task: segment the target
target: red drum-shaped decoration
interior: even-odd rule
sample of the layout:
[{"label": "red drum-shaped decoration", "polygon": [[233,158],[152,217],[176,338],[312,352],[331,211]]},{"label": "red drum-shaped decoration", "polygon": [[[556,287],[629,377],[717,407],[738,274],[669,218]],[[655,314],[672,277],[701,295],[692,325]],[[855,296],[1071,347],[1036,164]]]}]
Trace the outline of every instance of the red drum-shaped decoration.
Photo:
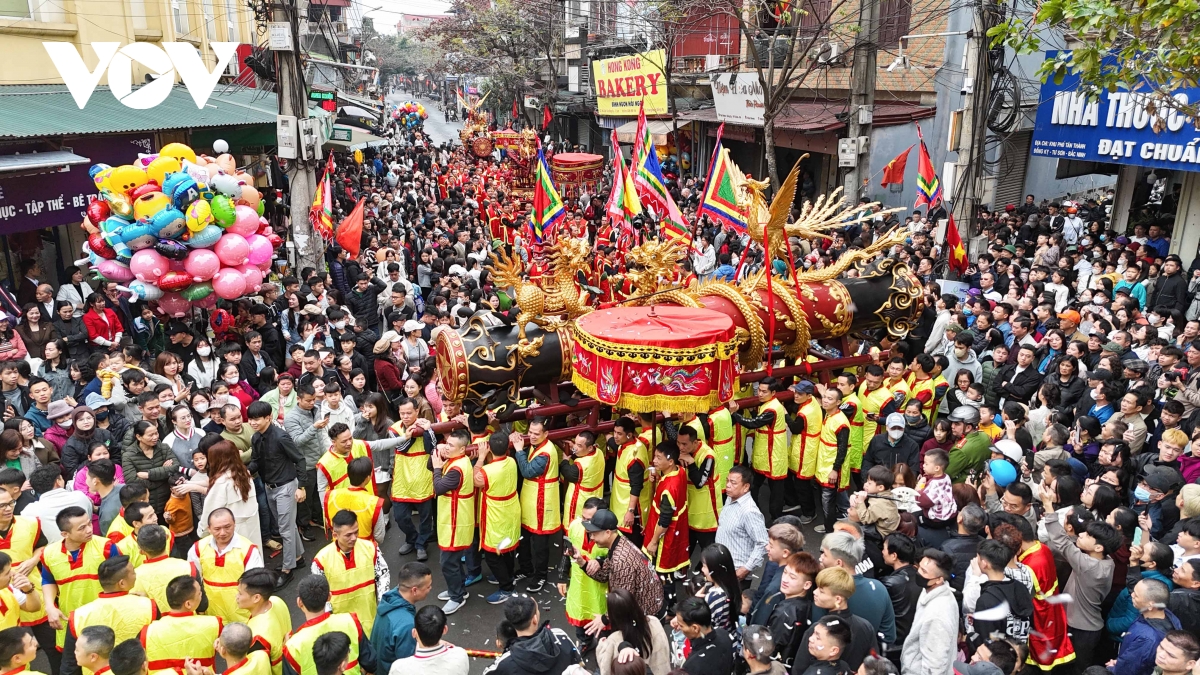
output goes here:
[{"label": "red drum-shaped decoration", "polygon": [[732,318],[712,310],[659,305],[650,307],[620,307],[595,311],[578,319],[574,333],[572,380],[584,394],[605,404],[640,412],[705,412],[730,400],[736,388],[738,343]]}]

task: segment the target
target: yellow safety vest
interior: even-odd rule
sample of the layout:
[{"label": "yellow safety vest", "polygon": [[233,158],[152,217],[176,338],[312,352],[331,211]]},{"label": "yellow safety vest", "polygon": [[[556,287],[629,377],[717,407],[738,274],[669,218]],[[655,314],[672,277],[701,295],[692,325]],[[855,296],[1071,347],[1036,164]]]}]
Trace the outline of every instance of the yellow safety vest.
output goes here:
[{"label": "yellow safety vest", "polygon": [[853,415],[846,415],[850,426],[850,438],[846,464],[851,470],[856,472],[861,469],[863,455],[865,451],[867,442],[863,433],[863,427],[865,420],[865,416],[860,399],[856,393],[852,392],[844,397],[843,406],[848,405],[853,406],[854,411]]},{"label": "yellow safety vest", "polygon": [[[939,411],[940,404],[948,390],[948,382],[940,372],[938,375],[933,378],[933,384],[935,397],[933,401],[933,407],[928,419],[931,426],[936,422]],[[944,387],[940,396],[937,392],[938,387]]]},{"label": "yellow safety vest", "polygon": [[[65,541],[46,547],[43,553],[42,565],[47,568],[54,579],[58,590],[56,603],[61,612],[69,616],[76,610],[97,599],[102,591],[98,578],[98,568],[106,557],[107,547],[110,542],[106,539],[95,536],[81,547],[74,562],[67,551]],[[56,644],[61,649],[65,640],[66,627],[56,631]]]},{"label": "yellow safety vest", "polygon": [[145,560],[137,570],[134,591],[155,601],[158,611],[164,616],[171,612],[166,596],[166,587],[171,581],[180,576],[193,576],[196,572],[194,566],[187,561],[165,555]]},{"label": "yellow safety vest", "polygon": [[[97,599],[82,606],[71,612],[67,628],[76,640],[86,627],[101,625],[110,627],[114,631],[116,644],[139,637],[145,627],[149,626],[159,616],[153,601],[148,598],[127,593],[108,593],[102,592]],[[87,675],[91,672],[85,668],[83,672]]]},{"label": "yellow safety vest", "polygon": [[559,462],[559,450],[553,443],[547,440],[528,454],[530,463],[543,454],[549,458],[545,472],[540,476],[524,480],[520,495],[522,527],[536,534],[556,534],[561,528],[558,460]]},{"label": "yellow safety vest", "polygon": [[377,603],[374,569],[378,549],[372,541],[358,539],[350,556],[342,553],[335,542],[325,547],[314,557],[314,561],[324,573],[330,586],[330,603],[334,612],[342,614],[354,614],[368,636],[375,621]]},{"label": "yellow safety vest", "polygon": [[448,461],[443,468],[443,476],[455,471],[461,474],[460,487],[437,497],[437,532],[439,548],[444,551],[454,551],[469,548],[473,539],[475,527],[475,515],[473,470],[470,458],[464,455]]},{"label": "yellow safety vest", "polygon": [[718,518],[722,505],[716,485],[715,466],[715,454],[711,447],[702,441],[694,457],[697,466],[702,465],[707,458],[712,457],[714,461],[714,473],[710,474],[708,482],[700,488],[696,488],[691,480],[687,480],[688,504],[688,521],[690,529],[694,531],[715,532],[718,525]]},{"label": "yellow safety vest", "polygon": [[260,650],[250,652],[242,661],[231,665],[226,669],[222,675],[267,675],[271,674],[278,675],[278,672],[282,672],[282,667],[277,671],[273,670],[270,660],[266,653]]},{"label": "yellow safety vest", "polygon": [[5,629],[18,626],[21,611],[14,593],[10,588],[6,587],[0,590],[0,629]]},{"label": "yellow safety vest", "polygon": [[361,626],[356,618],[349,614],[331,614],[327,612],[307,621],[295,630],[285,643],[284,650],[284,657],[295,671],[301,675],[317,675],[317,670],[312,658],[312,649],[315,642],[320,636],[330,632],[339,631],[350,637],[350,648],[344,675],[363,675],[358,660],[359,637],[362,632]]},{"label": "yellow safety vest", "polygon": [[105,535],[109,539],[114,543],[118,543],[122,539],[128,536],[132,533],[133,529],[124,518],[124,512],[122,508],[121,513],[112,520]]},{"label": "yellow safety vest", "polygon": [[194,544],[197,556],[200,561],[200,570],[209,604],[207,612],[208,616],[220,616],[225,623],[245,622],[249,615],[248,611],[239,608],[236,601],[238,581],[246,569],[247,564],[256,546],[243,536],[235,534],[229,551],[221,556],[217,554],[214,541],[211,535]]},{"label": "yellow safety vest", "polygon": [[603,491],[605,467],[605,458],[599,451],[593,451],[590,455],[583,457],[575,457],[572,461],[577,467],[580,473],[580,479],[578,483],[567,483],[566,494],[564,503],[565,519],[569,522],[574,520],[577,515],[583,511],[583,505],[589,497],[602,497]]},{"label": "yellow safety vest", "polygon": [[650,429],[645,429],[638,432],[638,439],[648,450],[651,456],[656,445],[667,439],[662,424],[657,424]]},{"label": "yellow safety vest", "polygon": [[223,625],[220,617],[199,615],[193,612],[171,611],[141,630],[140,641],[146,653],[147,666],[151,675],[162,673],[184,674],[185,659],[196,659],[202,666],[213,667],[215,657],[214,643],[219,636]]},{"label": "yellow safety vest", "polygon": [[283,645],[292,628],[292,623],[289,609],[283,600],[277,597],[273,597],[269,599],[270,607],[267,611],[249,618],[246,623],[251,630],[256,644],[261,645],[265,653],[269,654],[268,669],[275,675],[282,675]]},{"label": "yellow safety vest", "polygon": [[929,396],[928,400],[922,403],[922,411],[931,425],[933,412],[936,408],[938,403],[936,399],[936,383],[932,377],[927,377],[922,380],[913,379],[909,384],[910,390],[904,404],[907,407],[909,401],[917,399],[918,395],[924,392],[928,392]]},{"label": "yellow safety vest", "polygon": [[[590,578],[578,564],[571,563],[568,589],[565,609],[569,624],[579,627],[586,625],[595,617],[605,614],[607,610],[606,599],[608,584]],[[595,545],[585,535],[582,518],[576,518],[567,526],[567,537],[576,550],[588,561],[608,554],[608,549]]]},{"label": "yellow safety vest", "polygon": [[[323,473],[326,478],[327,490],[332,490],[339,487],[343,487],[343,483],[347,480],[349,462],[355,459],[363,457],[370,458],[371,454],[368,445],[360,440],[354,438],[349,456],[344,457],[334,452],[331,448],[324,453],[317,464],[317,469]],[[373,480],[369,480],[366,487],[368,493],[375,495],[375,489]]]},{"label": "yellow safety vest", "polygon": [[752,463],[753,470],[772,479],[778,479],[786,477],[788,469],[788,446],[786,440],[787,430],[784,407],[777,399],[773,398],[762,405],[763,411],[772,410],[776,413],[773,426],[755,429]]},{"label": "yellow safety vest", "polygon": [[870,414],[878,415],[882,407],[888,403],[893,397],[892,393],[886,386],[882,385],[878,388],[873,390],[868,390],[866,381],[858,389],[858,399],[864,415],[864,420],[862,436],[863,440],[862,445],[864,449],[869,446],[871,440],[878,432],[885,420],[870,421],[865,415]]},{"label": "yellow safety vest", "polygon": [[698,435],[698,440],[701,442],[707,442],[708,438],[707,430],[706,430],[698,417],[694,417],[683,425],[690,427],[696,431]]},{"label": "yellow safety vest", "polygon": [[844,414],[839,410],[833,414],[827,415],[821,428],[820,443],[815,478],[824,487],[836,487],[840,490],[845,488],[849,485],[850,472],[849,467],[844,463],[838,477],[838,484],[835,486],[828,483],[828,475],[833,469],[837,452],[837,432],[844,428],[849,429],[849,422]]},{"label": "yellow safety vest", "polygon": [[717,491],[724,493],[726,480],[730,470],[737,460],[737,439],[731,414],[726,407],[721,406],[709,412],[708,418],[712,428],[712,438],[709,444],[715,454],[716,462],[715,466]]},{"label": "yellow safety vest", "polygon": [[[429,455],[424,446],[424,436],[420,435],[405,452],[395,451],[392,482],[392,501],[414,503],[428,501],[434,497],[433,488],[432,473],[428,466]],[[391,429],[398,433],[404,433],[403,425],[398,422]]]},{"label": "yellow safety vest", "polygon": [[[619,528],[622,532],[631,532],[624,528],[624,517],[630,507],[631,491],[629,480],[629,469],[635,462],[642,465],[644,475],[650,461],[648,448],[639,439],[627,442],[620,447],[616,461],[610,499],[611,510],[616,515]],[[648,480],[644,480],[642,489],[638,501],[634,503],[637,518],[642,521],[644,527],[653,491]]]},{"label": "yellow safety vest", "polygon": [[324,510],[327,531],[332,531],[332,517],[342,510],[348,510],[354,513],[358,520],[358,537],[374,541],[373,532],[376,524],[382,514],[384,503],[383,499],[374,495],[371,491],[361,487],[349,487],[328,490],[325,497]]},{"label": "yellow safety vest", "polygon": [[816,397],[810,396],[809,400],[800,407],[797,414],[804,420],[804,432],[799,435],[793,435],[789,456],[789,469],[794,471],[800,478],[807,479],[812,478],[815,471],[817,448],[823,416],[819,401]]},{"label": "yellow safety vest", "polygon": [[[19,515],[15,517],[6,537],[0,537],[0,551],[4,551],[11,557],[13,567],[19,565],[33,556],[34,548],[40,533],[40,525],[38,519]],[[19,619],[20,625],[29,626],[39,624],[47,620],[44,607],[34,612],[28,612],[22,608]],[[36,571],[28,577],[34,588],[31,592],[36,593],[41,597],[41,575]]]},{"label": "yellow safety vest", "polygon": [[500,554],[515,550],[518,546],[521,534],[521,513],[520,504],[517,498],[518,476],[518,468],[514,458],[506,456],[484,465],[481,469],[484,479],[484,486],[479,489],[479,516],[481,543],[481,548],[486,551]]}]

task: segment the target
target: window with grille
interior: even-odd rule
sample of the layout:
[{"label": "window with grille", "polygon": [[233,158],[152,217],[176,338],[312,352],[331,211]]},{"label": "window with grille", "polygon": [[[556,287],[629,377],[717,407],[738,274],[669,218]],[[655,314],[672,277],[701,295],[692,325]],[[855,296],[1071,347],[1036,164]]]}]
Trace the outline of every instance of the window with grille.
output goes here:
[{"label": "window with grille", "polygon": [[215,8],[212,0],[202,0],[202,8],[203,18],[205,25],[205,34],[210,41],[217,39],[217,30],[215,12]]},{"label": "window with grille", "polygon": [[178,35],[185,35],[190,33],[190,25],[186,0],[171,0],[171,7],[174,20],[175,30]]},{"label": "window with grille", "polygon": [[911,16],[911,0],[882,0],[880,7],[880,26],[878,48],[890,48],[897,47],[901,36],[908,34]]},{"label": "window with grille", "polygon": [[225,0],[226,6],[225,14],[227,26],[226,39],[231,42],[241,42],[241,34],[240,23],[238,13],[238,0]]}]

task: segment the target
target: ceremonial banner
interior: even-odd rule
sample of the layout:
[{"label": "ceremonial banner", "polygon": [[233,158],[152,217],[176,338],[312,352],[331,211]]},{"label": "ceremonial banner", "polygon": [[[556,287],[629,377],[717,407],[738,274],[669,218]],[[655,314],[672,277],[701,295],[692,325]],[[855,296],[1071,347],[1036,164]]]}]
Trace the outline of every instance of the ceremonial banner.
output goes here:
[{"label": "ceremonial banner", "polygon": [[625,56],[593,62],[593,70],[597,96],[597,110],[600,115],[618,117],[622,116],[631,117],[637,115],[640,107],[644,101],[645,113],[653,115],[668,115],[667,89],[664,73],[665,51],[660,49],[638,54]]},{"label": "ceremonial banner", "polygon": [[936,209],[942,202],[942,191],[939,179],[934,168],[926,146],[919,125],[916,126],[919,139],[919,157],[917,181],[917,198],[915,204],[915,209],[927,204],[930,209]]},{"label": "ceremonial banner", "polygon": [[666,186],[662,173],[656,150],[647,127],[644,109],[639,114],[638,130],[634,148],[634,184],[643,204],[661,219],[660,224],[667,238],[679,238],[687,248],[691,247],[692,239],[690,230]]},{"label": "ceremonial banner", "polygon": [[606,212],[610,217],[613,223],[620,223],[623,230],[629,229],[631,219],[641,213],[641,205],[637,198],[631,175],[626,169],[621,150],[617,138],[617,132],[613,128],[611,146],[614,152],[613,165],[613,185],[606,208]]},{"label": "ceremonial banner", "polygon": [[357,204],[349,215],[338,225],[335,238],[339,246],[346,251],[351,260],[357,259],[360,252],[364,220],[364,206],[365,198],[360,198]]},{"label": "ceremonial banner", "polygon": [[913,146],[909,147],[885,166],[881,183],[881,187],[885,187],[891,184],[899,184],[903,183],[907,160],[909,154]]},{"label": "ceremonial banner", "polygon": [[565,215],[564,205],[553,183],[551,175],[543,152],[539,146],[536,172],[531,223],[535,240],[538,244],[543,243],[545,235],[551,233],[555,224]]},{"label": "ceremonial banner", "polygon": [[331,176],[334,170],[333,155],[331,150],[322,179],[317,188],[312,206],[310,210],[310,221],[316,233],[328,242],[333,238],[332,209],[333,197],[331,185]]},{"label": "ceremonial banner", "polygon": [[948,263],[949,267],[960,275],[965,274],[968,268],[968,262],[967,257],[960,234],[956,225],[952,214],[949,214],[948,223],[946,233],[946,243],[948,251]]},{"label": "ceremonial banner", "polygon": [[706,182],[701,209],[703,213],[742,232],[747,231],[746,215],[737,203],[737,186],[735,181],[734,168],[728,149],[723,148],[721,141],[724,128],[723,122],[718,129],[714,152]]}]

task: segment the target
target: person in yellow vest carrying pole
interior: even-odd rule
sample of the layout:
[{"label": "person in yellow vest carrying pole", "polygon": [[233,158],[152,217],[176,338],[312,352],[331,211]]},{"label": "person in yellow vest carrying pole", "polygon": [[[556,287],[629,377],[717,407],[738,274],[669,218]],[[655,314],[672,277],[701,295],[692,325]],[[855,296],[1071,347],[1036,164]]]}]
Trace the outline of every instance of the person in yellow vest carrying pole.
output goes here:
[{"label": "person in yellow vest carrying pole", "polygon": [[867,447],[874,436],[885,431],[883,424],[889,414],[902,411],[902,407],[907,395],[907,388],[894,391],[885,385],[885,373],[882,367],[875,364],[866,366],[864,380],[858,389],[858,398],[864,414],[863,435],[863,448]]},{"label": "person in yellow vest carrying pole", "polygon": [[219,617],[199,615],[197,609],[203,597],[201,584],[190,576],[180,576],[170,581],[166,590],[170,611],[141,630],[139,640],[146,651],[148,666],[151,673],[166,671],[179,675],[183,673],[187,661],[195,661],[199,666],[212,668],[215,656],[214,643],[218,640],[223,624]]},{"label": "person in yellow vest carrying pole", "polygon": [[[390,451],[402,445],[402,438],[392,438],[373,441],[364,441],[353,438],[352,431],[348,425],[339,422],[329,425],[328,433],[331,444],[329,449],[318,462],[318,495],[323,504],[327,491],[341,487],[348,487],[348,465],[353,459],[361,457],[371,458],[373,453]],[[368,490],[374,496],[374,483],[370,482]]]},{"label": "person in yellow vest carrying pole", "polygon": [[[567,526],[566,544],[569,548],[561,558],[557,569],[558,577],[557,589],[566,601],[565,611],[569,623],[575,627],[576,640],[580,650],[585,653],[591,649],[593,637],[586,632],[585,627],[594,619],[607,613],[606,599],[608,584],[594,580],[585,573],[586,561],[598,559],[608,553],[608,549],[597,546],[591,538],[586,536],[584,523],[592,518],[597,511],[606,505],[601,497],[590,497],[584,503],[579,513]],[[582,565],[572,560],[575,553],[579,553],[583,561]]]},{"label": "person in yellow vest carrying pole", "polygon": [[240,609],[249,613],[249,618],[245,624],[253,634],[253,642],[269,655],[268,664],[269,670],[275,675],[282,675],[282,651],[284,642],[292,630],[292,619],[286,603],[281,598],[270,595],[274,590],[274,574],[263,567],[245,571],[238,582],[237,604]]},{"label": "person in yellow vest carrying pole", "polygon": [[126,555],[116,555],[105,560],[98,568],[98,581],[103,590],[96,599],[74,610],[70,616],[63,651],[62,674],[67,675],[78,675],[78,666],[75,662],[75,644],[82,629],[94,625],[106,625],[113,629],[117,643],[136,638],[144,628],[159,617],[154,601],[146,597],[129,594],[136,583],[136,572]]},{"label": "person in yellow vest carrying pole", "polygon": [[821,488],[821,501],[824,521],[814,528],[818,533],[833,532],[833,522],[843,516],[848,505],[848,497],[844,506],[841,502],[843,492],[849,485],[850,473],[845,463],[849,448],[850,428],[849,421],[842,409],[842,392],[837,387],[820,385],[821,405],[824,415],[820,436],[816,470],[816,479]]},{"label": "person in yellow vest carrying pole", "polygon": [[124,518],[129,524],[131,529],[129,534],[116,543],[117,550],[122,555],[128,556],[134,568],[139,567],[144,562],[144,557],[137,543],[137,536],[141,527],[148,524],[157,525],[158,521],[157,513],[149,502],[134,502],[124,509]]},{"label": "person in yellow vest carrying pole", "polygon": [[121,504],[121,511],[110,523],[107,531],[102,534],[114,543],[118,543],[124,538],[130,535],[133,529],[125,518],[124,509],[134,502],[149,502],[149,490],[145,483],[138,480],[128,483],[120,488],[119,497]]},{"label": "person in yellow vest carrying pole", "polygon": [[933,375],[936,365],[933,357],[924,353],[920,353],[914,358],[910,368],[910,379],[908,383],[910,390],[907,401],[915,400],[921,402],[921,412],[932,426],[938,405],[940,399],[937,392],[938,386]]},{"label": "person in yellow vest carrying pole", "polygon": [[687,477],[688,516],[690,551],[701,550],[715,541],[722,498],[716,486],[716,457],[711,447],[701,439],[693,426],[684,426],[679,429],[676,442],[680,450],[679,460]]},{"label": "person in yellow vest carrying pole", "polygon": [[325,576],[309,576],[300,580],[297,591],[296,605],[304,614],[306,621],[295,629],[285,642],[283,651],[285,675],[318,675],[317,664],[314,660],[314,645],[319,638],[328,633],[341,632],[349,641],[349,652],[344,671],[346,675],[359,675],[376,672],[377,660],[372,646],[357,619],[352,614],[330,613],[324,610],[330,598],[330,588]]},{"label": "person in yellow vest carrying pole", "polygon": [[75,654],[77,664],[83,669],[97,675],[111,675],[109,664],[109,658],[115,646],[115,633],[109,626],[95,625],[82,629],[76,642]]},{"label": "person in yellow vest carrying pole", "polygon": [[594,432],[584,430],[576,436],[571,447],[572,457],[563,459],[560,463],[559,474],[566,483],[566,492],[563,509],[564,519],[568,523],[574,520],[583,509],[583,505],[590,497],[602,497],[604,487],[605,463],[603,455],[597,452]]},{"label": "person in yellow vest carrying pole", "polygon": [[868,445],[868,441],[864,439],[863,432],[865,421],[865,413],[857,393],[858,378],[854,373],[844,372],[837,376],[836,385],[843,395],[843,405],[847,406],[845,411],[850,427],[850,441],[847,464],[852,473],[851,480],[854,488],[858,489],[860,485],[858,478],[861,474],[863,456]]},{"label": "person in yellow vest carrying pole", "polygon": [[41,592],[35,592],[35,588],[29,579],[16,570],[9,555],[0,550],[0,629],[9,628],[19,625],[20,615],[24,612],[38,612],[41,608]]},{"label": "person in yellow vest carrying pole", "polygon": [[12,561],[14,577],[18,574],[28,577],[39,600],[39,609],[32,612],[22,610],[19,622],[31,628],[50,664],[52,672],[58,670],[61,656],[55,647],[55,632],[48,624],[42,600],[41,577],[38,566],[48,542],[36,518],[14,515],[17,497],[7,490],[0,490],[0,551],[7,553]]},{"label": "person in yellow vest carrying pole", "polygon": [[[428,421],[418,417],[416,400],[405,398],[396,403],[399,420],[390,428],[402,440],[394,449],[394,461],[392,481],[392,519],[405,536],[405,541],[398,551],[399,555],[409,555],[415,550],[419,562],[428,560],[427,544],[433,537],[433,495],[432,473],[428,466],[428,456],[435,447],[436,442]],[[419,523],[414,527],[412,517],[415,511]]]},{"label": "person in yellow vest carrying pole", "polygon": [[245,570],[264,567],[260,549],[248,540],[235,532],[235,518],[228,508],[220,508],[212,511],[208,518],[209,536],[202,539],[189,549],[188,561],[199,568],[209,604],[208,615],[221,617],[225,623],[244,622],[248,617],[248,613],[240,609],[236,600],[239,580]]},{"label": "person in yellow vest carrying pole", "polygon": [[38,645],[31,630],[25,627],[14,627],[0,630],[0,671],[7,675],[45,675],[39,672],[31,670],[29,667],[36,657]]},{"label": "person in yellow vest carrying pole", "polygon": [[370,540],[380,545],[387,531],[387,516],[384,512],[385,500],[371,493],[368,488],[374,476],[374,466],[371,458],[359,457],[350,461],[347,470],[347,482],[342,486],[326,492],[323,504],[327,531],[332,531],[332,516],[343,509],[355,513],[358,520],[358,538]]},{"label": "person in yellow vest carrying pole", "polygon": [[434,492],[437,496],[437,528],[441,567],[449,589],[438,600],[445,599],[444,611],[448,616],[462,608],[468,598],[466,587],[481,580],[482,576],[476,537],[476,516],[474,474],[471,459],[466,453],[470,442],[470,433],[461,427],[449,433],[444,444],[439,445],[434,453],[430,455]]},{"label": "person in yellow vest carrying pole", "polygon": [[[235,623],[224,627],[214,646],[216,653],[220,655],[227,665],[223,675],[271,675],[272,667],[267,652],[254,648],[252,631],[245,624]],[[212,675],[211,669],[202,675]],[[187,675],[194,675],[190,669]]]},{"label": "person in yellow vest carrying pole", "polygon": [[[199,580],[199,570],[197,566],[185,560],[169,557],[167,553],[168,538],[166,528],[156,524],[150,524],[141,526],[137,533],[137,545],[143,556],[143,562],[137,569],[137,577],[134,592],[154,600],[161,615],[171,610],[167,597],[167,585],[174,579],[181,576],[191,576]],[[207,598],[203,598],[196,611],[203,612],[207,609]]]},{"label": "person in yellow vest carrying pole", "polygon": [[784,511],[788,472],[788,453],[786,412],[781,402],[776,398],[776,394],[785,390],[786,386],[783,382],[773,377],[766,377],[757,384],[757,392],[760,402],[760,412],[749,419],[737,414],[738,404],[732,400],[728,405],[734,422],[743,428],[755,430],[751,466],[755,473],[753,492],[758,495],[764,483],[769,484],[769,515],[772,521],[783,515]]},{"label": "person in yellow vest carrying pole", "polygon": [[802,523],[808,523],[815,519],[819,504],[819,491],[815,482],[816,460],[820,429],[823,419],[819,400],[813,396],[814,388],[812,381],[801,380],[792,386],[794,394],[792,405],[796,413],[794,417],[789,416],[787,420],[788,429],[793,434],[789,454],[789,469],[792,473],[794,489],[790,491],[786,511],[800,510]]},{"label": "person in yellow vest carrying pole", "polygon": [[332,610],[336,613],[354,614],[366,634],[370,634],[375,618],[378,599],[390,586],[390,571],[377,546],[369,540],[358,537],[359,525],[356,515],[348,510],[341,510],[334,514],[332,521],[333,542],[322,549],[313,559],[312,574],[326,576],[330,586]]},{"label": "person in yellow vest carrying pole", "polygon": [[609,443],[615,446],[616,454],[610,498],[610,509],[618,518],[618,529],[640,547],[644,539],[643,532],[653,490],[646,482],[647,472],[650,462],[649,451],[637,435],[638,425],[631,419],[624,417],[615,420],[611,439]]},{"label": "person in yellow vest carrying pole", "polygon": [[709,444],[712,448],[716,458],[716,485],[719,493],[724,493],[726,477],[738,459],[737,437],[734,424],[729,410],[723,405],[708,411],[708,432]]},{"label": "person in yellow vest carrying pole", "polygon": [[71,506],[61,511],[56,518],[56,523],[63,537],[61,541],[44,549],[42,561],[42,586],[43,602],[50,626],[56,630],[56,644],[61,648],[64,642],[69,614],[98,598],[102,590],[98,577],[98,570],[104,559],[119,554],[115,545],[103,538],[93,535],[91,516],[81,507]]},{"label": "person in yellow vest carrying pole", "polygon": [[524,450],[524,439],[516,434],[512,438],[518,468],[524,480],[520,493],[522,532],[518,555],[519,571],[517,579],[529,578],[527,590],[534,593],[541,591],[545,586],[552,540],[561,528],[559,488],[559,449],[548,439],[546,418],[536,417],[530,421],[529,432],[530,451]]},{"label": "person in yellow vest carrying pole", "polygon": [[479,450],[474,468],[473,481],[478,493],[480,552],[500,589],[486,597],[488,604],[503,604],[514,591],[515,558],[521,535],[520,504],[518,500],[518,470],[516,462],[509,454],[510,435],[499,431],[489,437],[486,450]]}]

